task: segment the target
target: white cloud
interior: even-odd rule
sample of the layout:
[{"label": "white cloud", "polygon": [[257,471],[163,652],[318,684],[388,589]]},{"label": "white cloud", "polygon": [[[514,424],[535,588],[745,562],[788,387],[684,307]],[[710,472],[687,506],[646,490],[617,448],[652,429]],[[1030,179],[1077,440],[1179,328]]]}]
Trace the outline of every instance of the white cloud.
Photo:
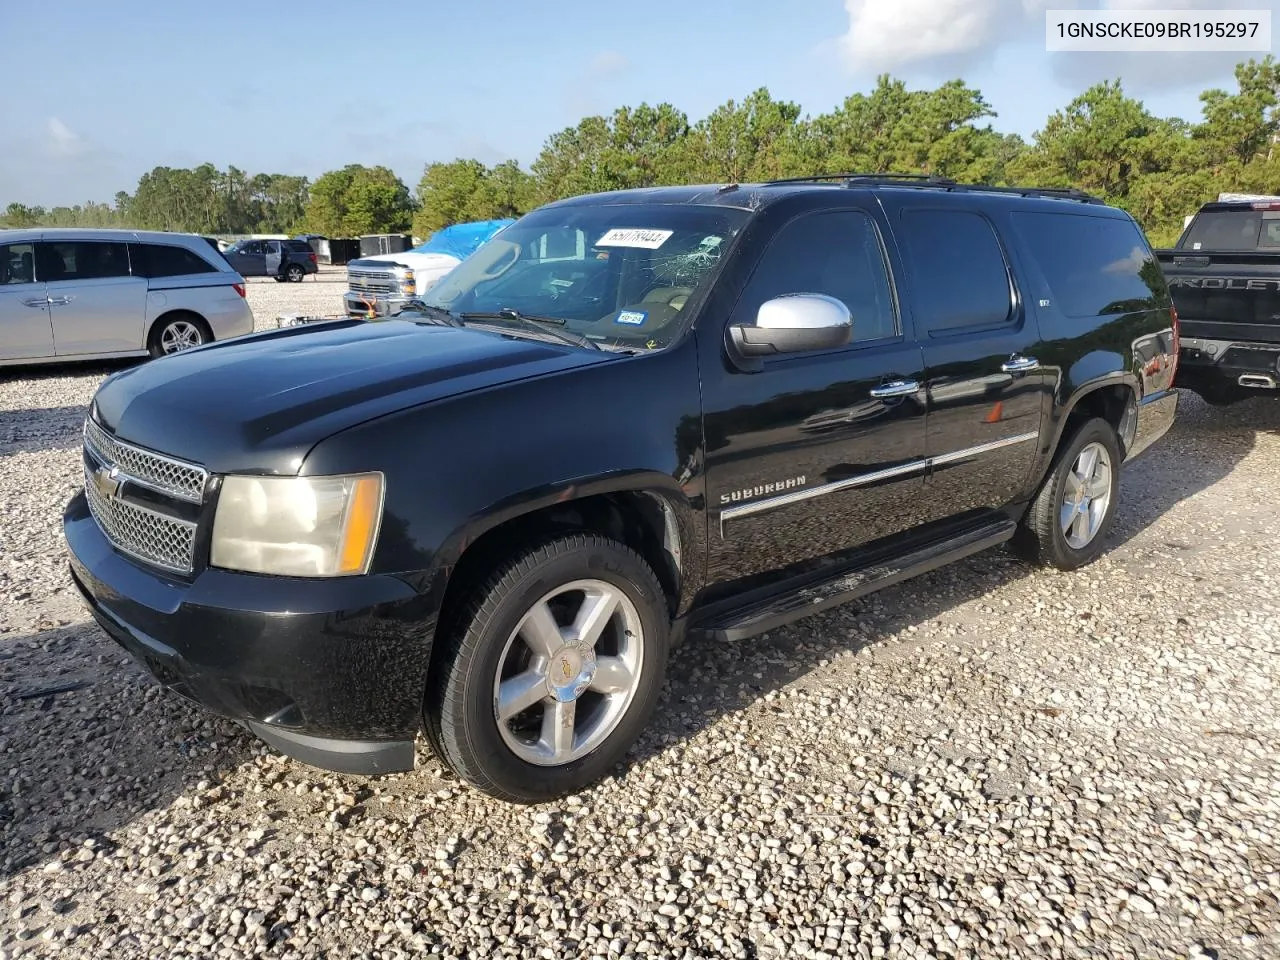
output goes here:
[{"label": "white cloud", "polygon": [[47,122],[48,144],[50,152],[57,156],[73,156],[82,152],[84,145],[80,137],[57,117],[50,117]]},{"label": "white cloud", "polygon": [[[1228,2],[1231,9],[1272,8],[1276,28],[1280,28],[1279,0],[843,0],[850,27],[838,41],[847,66],[861,75],[907,68],[937,69],[957,75],[980,59],[989,60],[1005,43],[1021,41],[1043,43],[1046,9],[1112,10],[1213,9],[1216,3]],[[1057,78],[1072,85],[1119,77],[1136,90],[1197,84],[1229,73],[1233,64],[1249,58],[1247,53],[1116,54],[1045,53]]]},{"label": "white cloud", "polygon": [[1043,0],[844,0],[850,26],[841,43],[849,64],[860,72],[874,72],[942,58],[948,59],[988,49],[1008,38],[1011,26],[1025,26],[1030,19],[1028,8],[1044,8]]}]

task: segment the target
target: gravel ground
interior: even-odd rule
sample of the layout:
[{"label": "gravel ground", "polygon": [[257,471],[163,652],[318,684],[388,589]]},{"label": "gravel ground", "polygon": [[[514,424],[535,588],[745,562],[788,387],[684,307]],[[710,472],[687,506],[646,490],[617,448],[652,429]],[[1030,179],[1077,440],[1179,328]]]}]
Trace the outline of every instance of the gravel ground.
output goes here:
[{"label": "gravel ground", "polygon": [[[740,646],[689,645],[677,653],[656,721],[617,776],[573,799],[536,809],[502,805],[458,785],[423,748],[417,772],[374,780],[329,775],[273,755],[233,725],[210,719],[161,692],[88,621],[64,574],[59,514],[77,484],[77,433],[86,403],[108,368],[75,368],[0,378],[0,497],[7,522],[0,552],[0,956],[237,957],[577,956],[1271,958],[1280,956],[1280,774],[1276,702],[1280,666],[1280,403],[1258,400],[1223,411],[1186,396],[1176,430],[1127,472],[1109,553],[1077,574],[1038,572],[998,551]],[[281,312],[337,312],[341,272],[296,286],[252,281],[249,295],[261,327]]]}]

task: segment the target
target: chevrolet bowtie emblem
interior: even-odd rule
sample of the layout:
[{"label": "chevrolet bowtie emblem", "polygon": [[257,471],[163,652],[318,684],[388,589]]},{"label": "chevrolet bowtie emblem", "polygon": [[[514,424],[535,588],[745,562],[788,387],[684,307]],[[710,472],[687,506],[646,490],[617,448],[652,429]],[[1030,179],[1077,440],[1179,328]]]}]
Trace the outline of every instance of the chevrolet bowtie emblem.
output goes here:
[{"label": "chevrolet bowtie emblem", "polygon": [[104,466],[99,466],[93,472],[92,479],[96,490],[103,499],[109,499],[117,495],[122,484],[117,467],[113,467],[108,470]]}]

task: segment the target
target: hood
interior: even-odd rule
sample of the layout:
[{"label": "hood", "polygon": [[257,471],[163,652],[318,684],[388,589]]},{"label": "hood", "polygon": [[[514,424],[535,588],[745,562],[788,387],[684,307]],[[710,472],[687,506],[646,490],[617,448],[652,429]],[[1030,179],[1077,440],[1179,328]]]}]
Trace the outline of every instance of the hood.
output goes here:
[{"label": "hood", "polygon": [[93,399],[98,420],[122,439],[205,467],[215,473],[296,474],[312,445],[343,429],[405,408],[530,377],[607,362],[619,356],[461,328],[418,324],[403,320],[372,322],[359,320],[284,329],[241,337],[154,360],[109,377]]},{"label": "hood", "polygon": [[410,251],[366,257],[351,261],[347,264],[348,268],[359,268],[364,267],[386,269],[398,265],[412,268],[416,271],[434,269],[447,270],[461,263],[458,258],[443,253],[417,253]]}]

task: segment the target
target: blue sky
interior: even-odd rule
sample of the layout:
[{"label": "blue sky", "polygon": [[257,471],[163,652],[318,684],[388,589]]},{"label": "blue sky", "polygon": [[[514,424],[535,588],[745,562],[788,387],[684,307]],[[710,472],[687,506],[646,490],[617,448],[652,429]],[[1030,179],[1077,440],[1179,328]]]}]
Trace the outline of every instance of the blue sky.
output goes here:
[{"label": "blue sky", "polygon": [[1280,0],[852,0],[651,0],[634,6],[578,0],[536,4],[511,0],[471,0],[455,4],[380,0],[363,16],[350,0],[273,3],[167,0],[60,0],[55,4],[0,0],[0,37],[5,38],[6,96],[0,123],[0,208],[12,201],[46,205],[109,199],[155,165],[233,164],[248,171],[317,174],[348,162],[390,165],[414,188],[425,162],[470,155],[490,163],[512,156],[527,165],[548,134],[620,104],[670,101],[696,120],[724,101],[762,86],[816,114],[828,110],[887,71],[919,87],[958,77],[981,89],[997,112],[996,128],[1030,137],[1048,116],[1094,80],[1118,76],[1156,112],[1196,119],[1201,88],[1232,85],[1232,65],[1245,54],[1052,55],[1045,52],[1043,8],[1144,6],[1150,8],[1278,7]]}]

